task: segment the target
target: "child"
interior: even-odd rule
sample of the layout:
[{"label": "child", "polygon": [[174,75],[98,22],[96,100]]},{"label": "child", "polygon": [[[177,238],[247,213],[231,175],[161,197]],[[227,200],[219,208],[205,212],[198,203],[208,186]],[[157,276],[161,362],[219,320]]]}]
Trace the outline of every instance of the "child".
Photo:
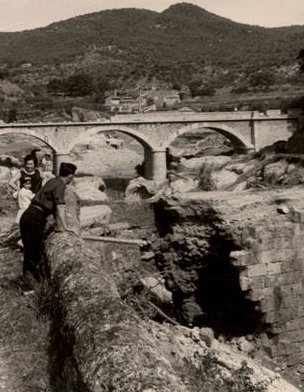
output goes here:
[{"label": "child", "polygon": [[20,219],[25,210],[28,208],[31,202],[35,195],[31,190],[31,177],[24,177],[23,181],[24,182],[20,183],[21,188],[17,193],[17,200],[19,209],[18,210],[15,222],[19,224]]}]

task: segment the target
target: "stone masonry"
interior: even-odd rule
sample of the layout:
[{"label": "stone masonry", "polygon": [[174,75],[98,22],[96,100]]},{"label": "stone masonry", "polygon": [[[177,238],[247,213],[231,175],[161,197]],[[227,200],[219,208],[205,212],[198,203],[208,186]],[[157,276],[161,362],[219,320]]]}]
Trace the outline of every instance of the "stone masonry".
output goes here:
[{"label": "stone masonry", "polygon": [[54,152],[54,172],[57,172],[61,162],[67,159],[72,149],[76,144],[80,143],[89,136],[102,132],[119,131],[132,137],[144,146],[145,177],[160,183],[165,181],[167,169],[166,164],[166,152],[173,141],[182,134],[192,132],[203,132],[207,129],[213,130],[228,138],[236,151],[259,150],[280,140],[287,140],[296,131],[303,127],[303,112],[291,112],[284,114],[279,110],[271,110],[264,113],[254,111],[197,113],[161,112],[113,116],[109,119],[104,118],[93,122],[38,123],[20,123],[0,124],[0,136],[6,134],[26,134],[42,141]]},{"label": "stone masonry", "polygon": [[163,200],[157,206],[167,224],[160,227],[161,239],[157,246],[157,261],[166,276],[167,286],[172,292],[180,311],[181,316],[186,323],[208,324],[214,328],[217,334],[225,333],[230,336],[242,334],[254,334],[259,340],[264,351],[279,363],[294,367],[300,364],[304,365],[304,190],[300,188],[286,190],[272,190],[233,192],[210,192],[190,193],[174,198]]}]

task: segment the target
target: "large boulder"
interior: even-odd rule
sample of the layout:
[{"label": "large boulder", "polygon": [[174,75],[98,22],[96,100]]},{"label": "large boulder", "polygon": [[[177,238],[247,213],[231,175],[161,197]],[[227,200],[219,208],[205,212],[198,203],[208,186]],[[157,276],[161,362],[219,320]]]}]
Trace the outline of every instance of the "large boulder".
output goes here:
[{"label": "large boulder", "polygon": [[173,182],[172,182],[171,186],[174,193],[182,193],[191,191],[197,189],[198,185],[198,180],[189,177],[184,179],[180,178]]},{"label": "large boulder", "polygon": [[182,159],[179,166],[179,171],[186,172],[199,171],[199,169],[203,166],[201,165],[207,164],[212,165],[213,169],[217,169],[221,168],[227,164],[231,161],[231,157],[225,156],[203,156],[205,157],[200,157],[188,159]]},{"label": "large boulder", "polygon": [[9,180],[11,176],[11,173],[9,168],[8,167],[0,166],[0,181]]},{"label": "large boulder", "polygon": [[97,205],[93,206],[85,206],[80,208],[80,217],[79,215],[81,229],[82,228],[86,228],[100,226],[108,227],[111,218],[112,210],[108,205]]},{"label": "large boulder", "polygon": [[287,152],[291,154],[303,154],[304,152],[304,129],[301,130],[293,134],[289,139],[287,143]]},{"label": "large boulder", "polygon": [[0,156],[0,164],[7,167],[20,167],[20,163],[19,159],[13,156],[5,154],[4,154]]},{"label": "large boulder", "polygon": [[85,176],[81,177],[75,178],[74,183],[75,190],[77,194],[82,205],[92,205],[97,204],[101,202],[107,202],[108,198],[105,192],[106,186],[102,178],[94,176]]},{"label": "large boulder", "polygon": [[216,171],[212,174],[212,178],[215,185],[215,189],[218,190],[223,190],[237,181],[239,177],[235,172],[225,169],[217,171]]},{"label": "large boulder", "polygon": [[283,181],[288,168],[289,164],[286,160],[279,160],[279,161],[266,165],[263,170],[263,179],[269,184],[275,184],[282,183]]},{"label": "large boulder", "polygon": [[160,189],[160,186],[153,181],[149,180],[146,179],[142,177],[138,177],[138,178],[131,180],[128,185],[125,191],[125,199],[129,201],[139,201],[143,199],[147,199],[151,197],[157,193]]}]

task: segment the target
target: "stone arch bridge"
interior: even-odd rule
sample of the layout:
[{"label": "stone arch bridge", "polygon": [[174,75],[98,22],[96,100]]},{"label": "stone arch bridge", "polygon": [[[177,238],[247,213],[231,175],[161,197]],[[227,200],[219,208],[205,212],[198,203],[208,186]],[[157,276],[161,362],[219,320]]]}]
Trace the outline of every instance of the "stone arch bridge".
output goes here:
[{"label": "stone arch bridge", "polygon": [[93,122],[36,123],[14,123],[8,124],[0,123],[0,137],[4,134],[23,134],[30,135],[42,141],[53,150],[54,162],[54,171],[57,172],[60,162],[67,160],[72,148],[88,136],[103,132],[118,131],[126,134],[137,140],[144,147],[145,177],[160,182],[165,180],[167,171],[166,162],[167,149],[176,138],[184,133],[204,131],[206,129],[211,129],[223,135],[231,141],[233,147],[238,151],[258,150],[279,140],[286,140],[297,130],[302,128],[304,124],[304,114],[300,111],[290,111],[286,114],[282,114],[280,110],[272,110],[265,113],[247,111],[233,112],[188,113],[174,112],[157,112],[141,114],[119,115]]}]

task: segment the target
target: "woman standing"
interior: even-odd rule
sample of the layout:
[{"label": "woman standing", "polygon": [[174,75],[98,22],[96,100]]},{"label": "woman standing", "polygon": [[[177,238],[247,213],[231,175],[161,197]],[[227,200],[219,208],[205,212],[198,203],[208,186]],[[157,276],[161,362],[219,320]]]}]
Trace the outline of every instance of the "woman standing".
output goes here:
[{"label": "woman standing", "polygon": [[19,170],[9,183],[12,188],[16,191],[20,189],[20,183],[23,183],[26,177],[30,177],[31,181],[31,186],[30,190],[34,193],[37,193],[40,188],[41,188],[42,184],[42,178],[40,172],[37,167],[38,163],[37,159],[34,155],[28,154],[24,159],[24,167]]}]

